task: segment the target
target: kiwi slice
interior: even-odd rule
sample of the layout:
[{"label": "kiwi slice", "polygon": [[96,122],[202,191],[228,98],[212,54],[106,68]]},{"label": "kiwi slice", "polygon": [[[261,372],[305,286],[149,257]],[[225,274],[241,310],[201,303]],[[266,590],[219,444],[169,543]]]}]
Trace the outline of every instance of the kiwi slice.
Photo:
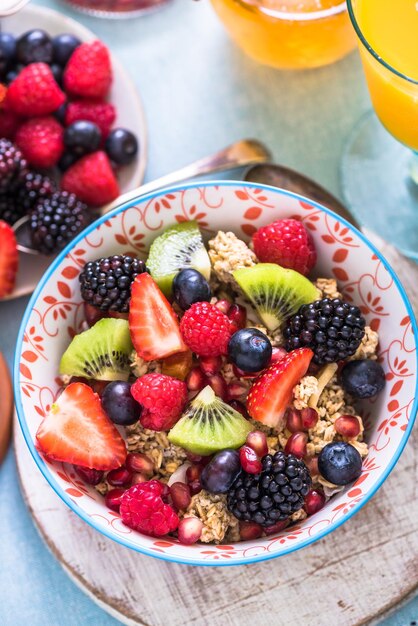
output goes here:
[{"label": "kiwi slice", "polygon": [[239,269],[233,272],[233,276],[246,296],[250,299],[260,318],[269,330],[273,331],[280,327],[287,318],[296,313],[300,306],[317,300],[319,296],[318,290],[309,280],[299,273],[293,270],[284,268],[274,263],[260,263],[251,267]]},{"label": "kiwi slice", "polygon": [[210,277],[211,265],[209,257],[204,245],[200,231],[195,221],[188,221],[167,228],[164,233],[155,239],[150,248],[147,263],[151,275],[166,296],[170,296],[173,279],[180,270],[191,267],[198,270],[208,281]]},{"label": "kiwi slice", "polygon": [[168,437],[170,442],[199,455],[209,455],[227,448],[238,448],[244,443],[248,434],[252,429],[251,424],[237,411],[217,397],[210,386],[206,386],[191,402],[180,419],[170,431]]},{"label": "kiwi slice", "polygon": [[113,318],[105,318],[100,320],[90,329],[75,336],[62,357],[60,364],[60,373],[72,376],[77,376],[99,380],[109,381],[118,380],[128,380],[130,372],[130,362],[129,357],[133,349],[130,334],[128,320]]}]

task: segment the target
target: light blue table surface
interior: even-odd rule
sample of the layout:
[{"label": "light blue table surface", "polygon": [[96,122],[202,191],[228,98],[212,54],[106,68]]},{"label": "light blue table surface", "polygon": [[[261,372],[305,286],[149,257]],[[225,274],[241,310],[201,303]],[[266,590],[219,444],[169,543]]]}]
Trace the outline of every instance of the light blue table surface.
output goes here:
[{"label": "light blue table surface", "polygon": [[[370,105],[359,62],[356,53],[330,68],[302,73],[282,73],[256,65],[245,57],[232,45],[211,10],[208,1],[176,0],[165,10],[138,20],[111,22],[84,17],[51,0],[43,0],[36,3],[59,10],[80,20],[108,44],[133,77],[143,99],[149,128],[149,158],[146,180],[153,179],[243,137],[257,137],[269,145],[277,161],[305,172],[339,195],[338,166],[344,142],[354,123]],[[110,626],[118,623],[89,600],[68,578],[39,538],[20,495],[13,455],[10,451],[0,471],[0,626],[83,626],[88,624]],[[27,302],[27,297],[0,305],[0,348],[11,365],[19,322]],[[408,626],[418,619],[418,598],[381,623],[385,626]]]}]

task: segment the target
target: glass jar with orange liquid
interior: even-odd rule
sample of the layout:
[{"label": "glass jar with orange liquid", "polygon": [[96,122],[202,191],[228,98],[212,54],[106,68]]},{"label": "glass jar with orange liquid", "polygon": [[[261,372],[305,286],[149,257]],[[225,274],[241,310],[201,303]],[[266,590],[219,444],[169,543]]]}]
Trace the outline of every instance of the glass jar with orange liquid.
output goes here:
[{"label": "glass jar with orange liquid", "polygon": [[235,42],[250,56],[261,63],[283,69],[299,69],[317,67],[332,63],[343,57],[355,47],[355,40],[347,13],[346,3],[339,0],[211,0],[214,8]]},{"label": "glass jar with orange liquid", "polygon": [[418,0],[347,0],[349,14],[358,39],[359,49],[373,106],[376,114],[367,114],[354,129],[345,153],[342,166],[343,192],[358,221],[387,239],[407,255],[418,261]]}]

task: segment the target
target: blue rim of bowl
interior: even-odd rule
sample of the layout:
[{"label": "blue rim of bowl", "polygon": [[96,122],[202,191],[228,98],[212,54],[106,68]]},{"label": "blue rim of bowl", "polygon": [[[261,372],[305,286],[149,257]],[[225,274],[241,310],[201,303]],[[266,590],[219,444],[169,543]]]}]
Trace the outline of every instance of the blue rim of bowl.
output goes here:
[{"label": "blue rim of bowl", "polygon": [[[26,423],[20,395],[20,356],[22,352],[24,332],[35,302],[50,277],[72,248],[105,221],[138,203],[138,198],[121,205],[94,222],[81,233],[58,255],[42,277],[26,308],[17,338],[14,366],[14,391],[16,408],[19,422],[27,445],[36,464],[46,480],[67,506],[93,528],[115,542],[143,554],[166,561],[197,566],[228,566],[241,565],[265,561],[285,555],[305,547],[321,539],[338,528],[360,510],[376,493],[385,481],[395,466],[410,436],[415,420],[418,407],[418,378],[416,384],[414,402],[407,428],[389,464],[378,483],[372,489],[349,513],[314,536],[303,541],[297,546],[291,545],[278,554],[262,554],[251,557],[236,558],[233,562],[196,560],[158,553],[151,549],[138,546],[99,525],[68,497],[49,471],[35,448]],[[380,260],[393,279],[403,300],[412,324],[414,338],[418,337],[418,327],[412,307],[401,283],[391,266],[374,245],[362,233],[343,218],[320,204],[298,194],[268,185],[238,181],[213,180],[188,183],[167,187],[140,197],[140,202],[148,201],[168,192],[175,192],[189,188],[242,186],[248,188],[261,189],[290,197],[300,201],[305,201],[339,221],[356,234]],[[418,372],[418,353],[415,341],[416,364]]]}]

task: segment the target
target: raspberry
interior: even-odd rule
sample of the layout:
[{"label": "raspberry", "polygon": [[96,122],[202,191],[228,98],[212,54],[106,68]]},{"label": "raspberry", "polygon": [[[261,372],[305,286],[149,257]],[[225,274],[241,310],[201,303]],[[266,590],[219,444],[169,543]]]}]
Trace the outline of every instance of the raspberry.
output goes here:
[{"label": "raspberry", "polygon": [[285,219],[276,221],[269,225],[261,228],[253,235],[253,241],[254,251],[260,262],[276,263],[286,268],[292,269],[306,276],[315,265],[317,256],[315,247],[311,236],[300,221],[293,219]]},{"label": "raspberry", "polygon": [[64,73],[63,80],[64,88],[71,96],[102,99],[106,97],[112,81],[112,73],[110,57],[107,47],[101,42],[96,40],[90,43],[83,43],[74,51],[67,64]]},{"label": "raspberry", "polygon": [[47,115],[58,109],[61,104],[65,102],[65,96],[58,86],[54,78],[50,67],[44,63],[32,63],[24,68],[10,85],[7,93],[6,102],[12,111],[17,114],[29,117]]},{"label": "raspberry", "polygon": [[50,168],[57,164],[64,150],[63,135],[63,129],[57,120],[50,115],[45,117],[35,117],[23,123],[17,131],[15,139],[16,143],[29,163],[35,167],[46,168]]},{"label": "raspberry", "polygon": [[230,321],[226,315],[219,310],[216,306],[206,302],[199,302],[194,304],[186,311],[181,320],[180,329],[182,335],[185,342],[192,351],[201,356],[216,356],[226,354],[229,340],[233,331]]},{"label": "raspberry", "polygon": [[178,516],[172,507],[164,502],[163,498],[164,490],[164,486],[158,480],[154,480],[134,485],[123,494],[120,501],[120,513],[124,524],[133,529],[148,535],[156,537],[163,536],[177,529],[179,522]]},{"label": "raspberry", "polygon": [[81,158],[64,173],[61,182],[61,189],[74,193],[84,202],[89,205],[94,207],[106,204],[118,197],[119,193],[119,186],[110,164],[108,157],[103,151],[98,151]]},{"label": "raspberry", "polygon": [[83,100],[69,103],[66,109],[65,118],[65,125],[67,126],[76,121],[82,120],[94,122],[100,129],[104,139],[107,137],[116,118],[116,112],[115,108],[112,104],[99,102],[93,100],[87,101],[81,101]]},{"label": "raspberry", "polygon": [[131,392],[134,399],[142,405],[143,409],[140,419],[142,427],[157,431],[164,430],[169,430],[179,419],[187,401],[187,387],[184,382],[167,375],[155,373],[151,373],[143,376],[134,383],[131,388]]}]

